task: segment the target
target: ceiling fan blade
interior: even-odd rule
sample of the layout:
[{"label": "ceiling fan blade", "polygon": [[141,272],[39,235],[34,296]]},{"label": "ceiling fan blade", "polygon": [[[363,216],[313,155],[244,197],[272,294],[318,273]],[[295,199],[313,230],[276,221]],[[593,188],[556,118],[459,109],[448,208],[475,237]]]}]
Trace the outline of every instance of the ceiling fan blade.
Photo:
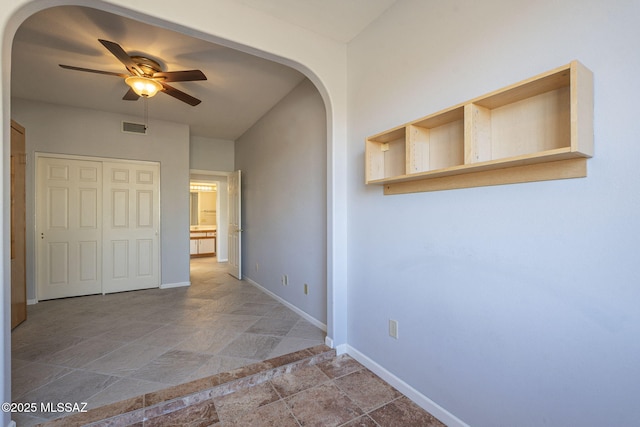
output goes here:
[{"label": "ceiling fan blade", "polygon": [[122,99],[125,100],[131,101],[135,101],[139,99],[139,95],[138,95],[134,92],[132,88],[130,88],[125,94]]},{"label": "ceiling fan blade", "polygon": [[153,74],[153,78],[162,78],[166,82],[191,81],[207,80],[207,79],[203,72],[199,70],[189,70],[187,71],[158,72]]},{"label": "ceiling fan blade", "polygon": [[143,71],[140,68],[131,58],[124,50],[119,44],[107,40],[99,39],[99,42],[113,54],[116,58],[122,62],[129,71],[136,74],[140,76],[144,75]]},{"label": "ceiling fan blade", "polygon": [[79,71],[108,75],[125,78],[130,76],[126,74],[113,72],[105,71],[90,69],[79,67],[72,66],[61,64],[59,64],[59,66],[65,69],[75,70]]},{"label": "ceiling fan blade", "polygon": [[163,92],[194,107],[202,102],[198,99],[162,82],[161,83],[163,87]]}]

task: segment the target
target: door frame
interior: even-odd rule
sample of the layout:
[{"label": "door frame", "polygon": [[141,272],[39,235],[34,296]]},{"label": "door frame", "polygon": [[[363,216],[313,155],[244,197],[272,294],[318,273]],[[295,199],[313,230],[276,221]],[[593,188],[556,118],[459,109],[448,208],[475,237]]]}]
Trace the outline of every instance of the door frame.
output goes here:
[{"label": "door frame", "polygon": [[[225,171],[214,171],[194,169],[190,169],[189,181],[196,181],[206,183],[213,183],[217,184],[217,224],[216,252],[217,262],[228,262],[228,252],[226,240],[226,236],[229,224],[226,212],[228,208],[228,199],[226,187],[228,183],[228,177],[231,172]],[[223,182],[218,178],[224,177],[226,178]],[[221,196],[224,192],[225,196]]]},{"label": "door frame", "polygon": [[[33,269],[35,300],[28,300],[28,304],[35,304],[39,302],[38,295],[39,291],[38,287],[39,279],[39,273],[37,268],[38,256],[37,250],[38,240],[36,229],[38,222],[37,214],[38,210],[37,185],[38,180],[37,169],[36,165],[41,157],[50,158],[57,158],[73,160],[80,160],[102,162],[114,162],[131,164],[152,165],[158,165],[160,170],[161,166],[160,161],[152,161],[112,158],[108,157],[90,156],[55,153],[36,151],[34,154],[33,168],[34,183],[33,194],[32,192],[34,210],[33,233]],[[162,246],[161,241],[162,219],[161,211],[162,195],[162,188],[161,181],[159,178],[158,188],[159,194],[158,219],[158,266],[159,288],[162,288]],[[104,287],[101,282],[102,293],[104,294]]]},{"label": "door frame", "polygon": [[[229,262],[227,268],[229,274],[239,280],[243,280],[242,271],[242,180],[242,174],[241,170],[237,170],[229,174],[229,181],[227,186],[228,190],[229,212],[228,246],[229,250]],[[232,180],[235,184],[232,193]],[[231,243],[235,241],[235,246]]]},{"label": "door frame", "polygon": [[[11,134],[10,138],[11,178],[10,176],[11,196],[10,234],[11,246],[10,254],[11,264],[11,330],[27,319],[27,302],[26,279],[27,265],[26,248],[26,145],[25,128],[12,119],[10,123]],[[15,133],[20,134],[16,139]]]}]

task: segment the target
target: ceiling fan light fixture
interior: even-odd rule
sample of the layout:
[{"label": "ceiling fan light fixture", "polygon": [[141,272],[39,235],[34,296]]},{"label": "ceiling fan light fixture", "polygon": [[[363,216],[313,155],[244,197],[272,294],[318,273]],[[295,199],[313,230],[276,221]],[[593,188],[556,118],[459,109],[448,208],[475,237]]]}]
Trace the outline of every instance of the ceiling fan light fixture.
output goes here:
[{"label": "ceiling fan light fixture", "polygon": [[155,80],[151,78],[139,76],[130,76],[125,79],[125,83],[139,96],[149,98],[154,96],[159,91],[163,88],[162,84]]}]

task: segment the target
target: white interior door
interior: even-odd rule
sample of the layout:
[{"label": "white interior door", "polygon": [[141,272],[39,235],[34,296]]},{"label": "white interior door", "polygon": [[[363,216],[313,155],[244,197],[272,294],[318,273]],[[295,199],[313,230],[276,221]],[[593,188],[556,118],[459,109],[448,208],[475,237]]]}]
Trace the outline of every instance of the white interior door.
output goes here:
[{"label": "white interior door", "polygon": [[105,162],[103,166],[103,181],[104,185],[103,198],[104,211],[103,230],[103,292],[108,293],[158,287],[160,283],[160,262],[159,239],[160,220],[159,197],[160,190],[159,181],[160,173],[159,164],[148,164]]},{"label": "white interior door", "polygon": [[242,231],[241,224],[241,171],[238,170],[230,174],[228,180],[229,214],[228,241],[228,273],[239,279],[242,279],[241,264],[241,235]]},{"label": "white interior door", "polygon": [[36,260],[38,300],[102,293],[101,272],[102,178],[101,162],[55,158],[39,157],[37,163],[36,208],[37,255]]}]

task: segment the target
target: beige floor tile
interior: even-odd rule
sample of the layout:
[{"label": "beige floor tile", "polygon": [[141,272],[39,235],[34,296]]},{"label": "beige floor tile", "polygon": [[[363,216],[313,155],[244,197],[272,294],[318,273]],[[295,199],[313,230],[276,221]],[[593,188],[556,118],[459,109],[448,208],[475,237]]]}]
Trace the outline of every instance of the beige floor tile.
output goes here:
[{"label": "beige floor tile", "polygon": [[286,399],[285,401],[300,424],[306,426],[339,426],[364,414],[358,407],[358,406],[333,384],[328,383],[309,389],[305,390]]},{"label": "beige floor tile", "polygon": [[11,365],[12,371],[14,371],[32,363],[34,362],[32,362],[23,360],[15,358],[12,358],[12,362]]},{"label": "beige floor tile", "polygon": [[176,385],[181,383],[188,378],[209,359],[208,355],[173,349],[164,353],[139,369],[130,376],[134,378],[150,381],[167,383]]},{"label": "beige floor tile", "polygon": [[131,343],[117,349],[107,355],[88,364],[84,367],[85,369],[106,374],[124,377],[129,376],[140,368],[167,351],[169,349],[158,347]]},{"label": "beige floor tile", "polygon": [[47,421],[47,418],[40,418],[32,416],[28,414],[22,413],[12,413],[11,419],[16,422],[16,426],[21,427],[32,427]]},{"label": "beige floor tile", "polygon": [[309,389],[329,381],[329,378],[320,370],[315,366],[311,365],[298,369],[294,371],[272,379],[272,384],[280,396],[284,398],[292,395],[307,389]]},{"label": "beige floor tile", "polygon": [[278,344],[272,351],[267,358],[272,358],[295,352],[304,349],[312,347],[319,345],[324,344],[324,341],[316,340],[311,340],[302,338],[288,337],[284,336]]},{"label": "beige floor tile", "polygon": [[68,335],[77,336],[85,338],[92,338],[112,330],[115,328],[123,326],[127,324],[126,320],[121,318],[104,316],[98,319],[93,319],[86,322],[80,323],[68,330]]},{"label": "beige floor tile", "polygon": [[23,396],[23,395],[72,372],[72,370],[67,368],[35,362],[24,365],[20,368],[12,370],[12,396],[14,400]]},{"label": "beige floor tile", "polygon": [[217,354],[239,336],[239,333],[232,329],[227,329],[220,325],[216,325],[209,328],[205,328],[194,330],[189,335],[178,347],[180,350],[203,353],[210,354]]},{"label": "beige floor tile", "polygon": [[246,359],[235,357],[229,357],[217,355],[213,355],[198,369],[190,376],[189,380],[194,380],[200,378],[208,377],[223,372],[229,371],[258,362],[258,360],[250,359]]},{"label": "beige floor tile", "polygon": [[[24,402],[47,403],[76,403],[87,402],[88,399],[115,383],[119,378],[107,375],[84,371],[72,371],[72,372],[51,382],[45,387],[41,387],[22,396],[19,401]],[[58,418],[61,414],[53,412],[44,413],[36,411],[35,416],[47,418]]]},{"label": "beige floor tile", "polygon": [[224,423],[224,427],[245,427],[249,426],[254,427],[299,427],[299,425],[286,405],[281,400],[273,403],[260,407],[248,413],[229,420]]},{"label": "beige floor tile", "polygon": [[219,417],[214,404],[210,401],[204,401],[198,403],[156,418],[145,420],[144,427],[174,427],[178,426],[191,427],[204,427],[219,426]]},{"label": "beige floor tile", "polygon": [[172,348],[177,346],[194,335],[193,334],[199,330],[192,327],[169,324],[166,324],[135,341],[138,344]]},{"label": "beige floor tile", "polygon": [[77,344],[83,340],[83,338],[63,335],[55,335],[53,336],[36,336],[35,339],[30,342],[24,342],[16,346],[12,347],[12,353],[15,358],[28,361],[40,361],[59,351],[64,350]]},{"label": "beige floor tile", "polygon": [[[380,426],[367,415],[364,415],[360,417],[347,423],[342,425],[341,427],[378,427]],[[395,427],[400,427],[400,425],[399,425]]]},{"label": "beige floor tile", "polygon": [[214,402],[221,420],[225,422],[235,419],[268,404],[279,400],[279,396],[269,382],[266,382],[222,397],[214,398]]},{"label": "beige floor tile", "polygon": [[367,369],[363,369],[333,380],[334,383],[343,391],[362,409],[367,412],[388,403],[402,395],[387,383]]},{"label": "beige floor tile", "polygon": [[361,364],[352,358],[347,354],[343,354],[329,361],[318,364],[318,366],[329,378],[337,378],[365,368]]},{"label": "beige floor tile", "polygon": [[215,328],[230,330],[237,332],[244,332],[249,328],[261,318],[260,316],[246,315],[239,315],[223,314],[217,313],[215,318],[213,318],[213,322],[210,327]]},{"label": "beige floor tile", "polygon": [[233,314],[256,315],[263,316],[274,308],[274,304],[264,303],[247,302],[242,304],[238,306],[233,306],[228,313]]},{"label": "beige floor tile", "polygon": [[299,320],[300,316],[295,313],[295,312],[288,308],[283,305],[279,305],[274,307],[271,311],[266,314],[265,313],[265,317],[270,317],[283,319],[294,320]]},{"label": "beige floor tile", "polygon": [[282,338],[256,334],[242,333],[219,353],[220,355],[234,357],[262,360],[267,358],[278,344]]},{"label": "beige floor tile", "polygon": [[107,340],[130,342],[134,341],[160,328],[163,324],[134,321],[114,328],[95,337]]},{"label": "beige floor tile", "polygon": [[279,336],[281,337],[286,335],[297,322],[294,320],[263,317],[252,325],[246,332],[257,334]]},{"label": "beige floor tile", "polygon": [[43,362],[73,368],[79,368],[93,361],[102,357],[123,346],[123,342],[107,340],[97,338],[95,339],[86,339],[70,347],[58,352],[49,355],[42,358]]},{"label": "beige floor tile", "polygon": [[163,383],[127,378],[122,378],[105,389],[99,392],[89,399],[88,400],[89,408],[95,408],[141,395],[142,394],[153,392],[167,387],[167,384]]},{"label": "beige floor tile", "polygon": [[382,427],[396,427],[402,425],[420,427],[445,427],[445,425],[404,396],[370,413],[369,416]]},{"label": "beige floor tile", "polygon": [[312,339],[324,342],[326,334],[323,330],[319,328],[307,321],[303,319],[301,319],[293,326],[286,336],[289,337],[294,337],[308,339]]}]

